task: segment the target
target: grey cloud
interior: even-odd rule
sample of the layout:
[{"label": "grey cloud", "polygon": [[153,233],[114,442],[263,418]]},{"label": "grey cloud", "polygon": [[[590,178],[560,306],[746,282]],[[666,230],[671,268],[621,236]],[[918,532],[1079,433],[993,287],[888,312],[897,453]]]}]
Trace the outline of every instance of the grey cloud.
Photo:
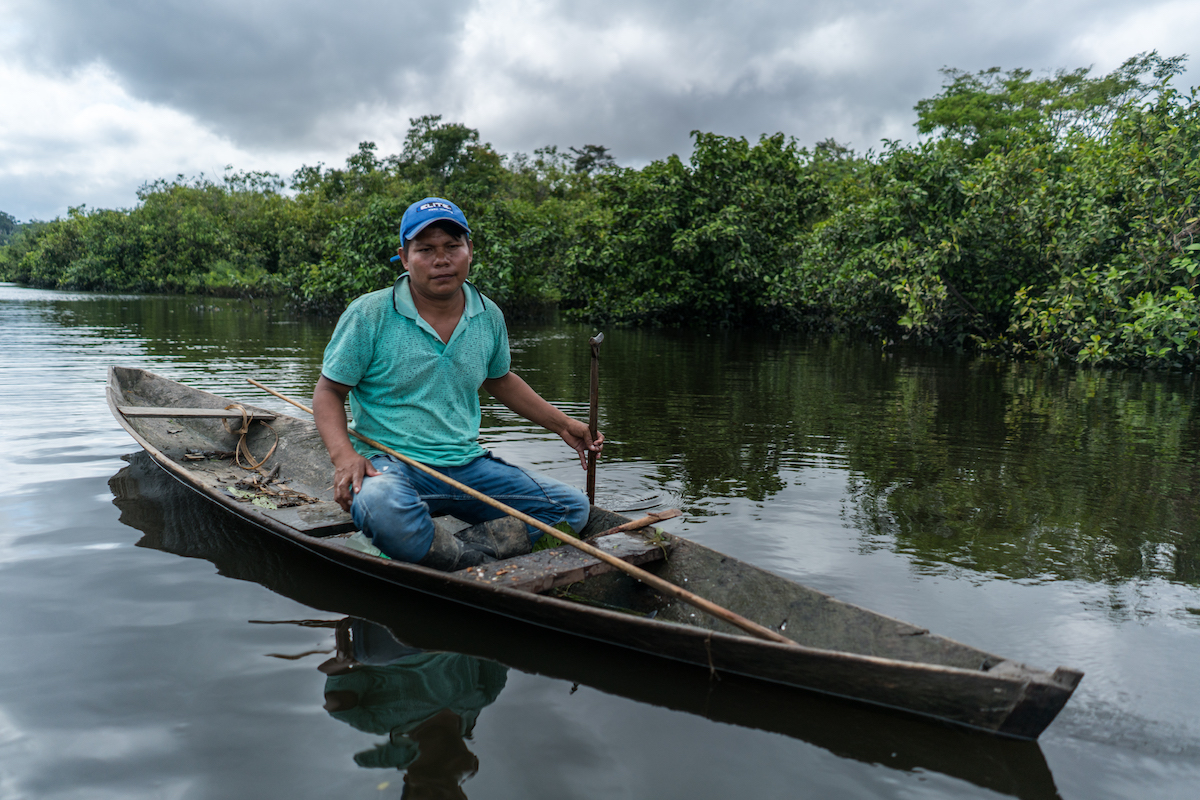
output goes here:
[{"label": "grey cloud", "polygon": [[464,3],[362,2],[352,6],[322,2],[249,1],[205,3],[158,0],[137,3],[87,0],[41,0],[23,5],[16,13],[32,34],[22,44],[26,59],[42,68],[65,71],[99,59],[112,68],[135,96],[182,110],[238,141],[259,146],[302,143],[312,135],[315,121],[362,104],[403,102],[401,78],[406,70],[420,71],[436,87],[440,59],[453,55],[455,38],[469,5]]},{"label": "grey cloud", "polygon": [[[473,68],[488,74],[458,76],[451,67],[464,57],[465,23],[471,13],[495,7],[481,2],[416,3],[411,0],[364,0],[339,4],[277,0],[154,0],[21,0],[7,4],[23,59],[42,71],[62,73],[97,60],[109,66],[132,95],[193,114],[203,126],[230,138],[240,150],[279,164],[282,153],[296,153],[294,166],[353,150],[359,139],[394,140],[399,131],[380,132],[381,120],[435,112],[477,128],[501,152],[530,151],[542,145],[605,144],[622,164],[638,166],[673,153],[688,156],[691,129],[749,138],[782,131],[807,146],[831,136],[861,151],[878,146],[881,136],[913,139],[914,103],[939,91],[943,65],[967,70],[1024,67],[1039,71],[1088,65],[1072,48],[1075,35],[1091,26],[1111,27],[1141,5],[1133,0],[1065,0],[1056,4],[1023,0],[1004,6],[981,0],[821,0],[793,4],[755,0],[615,0],[538,4],[539,12],[569,23],[597,44],[616,32],[652,32],[647,47],[665,46],[666,53],[634,53],[604,74],[582,74],[577,67],[598,52],[566,52],[559,66],[514,50],[510,41],[488,41],[504,63],[482,60]],[[502,73],[500,108],[472,108],[470,87]],[[674,77],[647,69],[657,54]],[[1130,52],[1112,54],[1117,61],[1157,45],[1150,41]],[[59,208],[82,199],[68,188]],[[849,55],[837,53],[838,35],[846,36]],[[541,17],[521,21],[540,30]]]},{"label": "grey cloud", "polygon": [[[942,66],[967,69],[1028,67],[1036,72],[1085,66],[1068,51],[1068,36],[1081,18],[1096,19],[1130,9],[1129,2],[1073,2],[1051,7],[1035,2],[999,7],[993,3],[895,2],[814,3],[792,6],[762,3],[740,4],[735,12],[727,3],[667,1],[650,4],[613,0],[593,22],[599,30],[632,18],[640,24],[669,26],[675,39],[689,43],[726,78],[725,88],[704,86],[680,92],[635,69],[611,75],[604,86],[585,91],[547,75],[523,74],[520,84],[543,98],[541,105],[548,110],[538,119],[510,119],[499,131],[483,131],[501,150],[528,148],[530,141],[563,144],[595,143],[609,146],[621,163],[641,164],[672,152],[688,154],[692,129],[747,137],[782,132],[807,145],[831,136],[860,150],[879,146],[881,136],[914,139],[915,102],[940,90]],[[764,86],[751,69],[756,60],[811,38],[811,31],[853,20],[867,64],[851,70],[823,70],[820,65],[794,64]],[[574,5],[563,1],[563,14]]]},{"label": "grey cloud", "polygon": [[[485,138],[523,150],[544,144],[527,138],[535,131],[561,131],[563,144],[606,138],[630,160],[643,161],[686,146],[690,129],[731,130],[749,136],[783,130],[808,143],[842,131],[861,148],[873,144],[883,118],[909,114],[915,101],[937,90],[943,64],[974,70],[989,66],[1074,67],[1057,61],[1063,36],[1086,7],[1089,20],[1129,5],[1123,2],[1028,3],[1001,8],[990,2],[896,4],[879,0],[785,4],[755,0],[734,5],[712,0],[614,0],[602,3],[560,2],[549,7],[554,15],[601,31],[622,26],[655,30],[689,47],[715,71],[730,78],[728,88],[677,89],[643,73],[613,74],[599,96],[532,71],[513,73],[518,93],[543,93],[558,119],[514,120],[504,130],[480,131]],[[66,69],[98,59],[109,65],[136,96],[183,110],[242,145],[257,148],[314,146],[319,124],[365,104],[451,112],[461,87],[443,84],[447,63],[456,56],[463,22],[473,4],[369,1],[340,5],[263,0],[231,2],[41,0],[21,5],[15,14],[36,34],[25,41],[25,56],[46,68]],[[856,74],[829,74],[795,65],[763,87],[748,65],[808,37],[811,31],[849,19],[870,37],[870,66]],[[419,94],[406,90],[408,75],[420,76]],[[836,106],[846,118],[831,126],[825,119]],[[460,114],[471,125],[469,107]]]}]

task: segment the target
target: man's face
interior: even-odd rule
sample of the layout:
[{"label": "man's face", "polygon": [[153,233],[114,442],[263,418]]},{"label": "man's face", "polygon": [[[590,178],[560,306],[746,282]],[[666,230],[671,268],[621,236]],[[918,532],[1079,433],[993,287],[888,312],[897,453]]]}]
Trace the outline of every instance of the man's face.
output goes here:
[{"label": "man's face", "polygon": [[415,298],[443,301],[453,298],[460,290],[468,275],[473,255],[473,244],[464,236],[456,237],[439,228],[430,226],[412,239],[406,253],[400,249],[401,262],[410,274],[410,288]]}]

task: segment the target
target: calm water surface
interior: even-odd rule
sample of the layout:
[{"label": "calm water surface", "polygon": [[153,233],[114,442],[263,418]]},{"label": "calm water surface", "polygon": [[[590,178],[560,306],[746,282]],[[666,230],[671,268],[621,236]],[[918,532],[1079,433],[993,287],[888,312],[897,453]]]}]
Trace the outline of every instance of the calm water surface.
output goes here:
[{"label": "calm water surface", "polygon": [[[1200,439],[1196,386],[1184,376],[1082,371],[931,356],[787,336],[608,331],[602,350],[602,426],[610,441],[599,477],[600,504],[627,509],[678,507],[685,512],[667,528],[857,603],[1017,660],[1087,671],[1077,695],[1036,745],[1002,742],[797,694],[782,694],[548,636],[342,577],[200,502],[160,474],[111,418],[102,397],[107,364],[137,366],[283,412],[288,408],[244,384],[248,376],[300,397],[310,394],[330,325],[239,301],[51,293],[0,285],[0,643],[0,798],[401,797],[453,786],[471,798],[943,797],[1192,798],[1200,775],[1200,542],[1196,454]],[[562,323],[512,327],[515,366],[539,391],[574,415],[586,416],[587,329]],[[486,406],[484,439],[499,454],[581,485],[583,476],[559,440],[495,406]],[[337,675],[338,637],[368,667]],[[385,623],[404,642],[355,617]]]}]

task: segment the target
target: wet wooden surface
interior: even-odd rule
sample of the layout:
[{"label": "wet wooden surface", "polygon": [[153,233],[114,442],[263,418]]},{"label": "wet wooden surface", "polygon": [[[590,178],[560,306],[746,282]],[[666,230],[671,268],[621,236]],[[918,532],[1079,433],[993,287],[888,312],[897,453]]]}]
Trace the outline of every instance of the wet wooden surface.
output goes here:
[{"label": "wet wooden surface", "polygon": [[[615,567],[586,553],[566,545],[487,565],[460,571],[459,575],[478,581],[525,591],[539,593],[613,571]],[[591,544],[631,564],[637,565],[663,560],[666,551],[663,546],[649,542],[636,535],[618,533],[595,539]]]}]

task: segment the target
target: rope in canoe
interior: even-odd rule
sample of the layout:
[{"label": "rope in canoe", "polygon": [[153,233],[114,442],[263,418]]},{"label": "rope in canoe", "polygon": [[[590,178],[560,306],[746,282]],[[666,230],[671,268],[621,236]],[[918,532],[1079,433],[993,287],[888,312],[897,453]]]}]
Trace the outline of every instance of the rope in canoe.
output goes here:
[{"label": "rope in canoe", "polygon": [[[222,423],[228,433],[240,435],[234,453],[234,459],[237,466],[248,471],[256,470],[264,464],[276,450],[279,440],[278,434],[268,422],[261,420],[257,420],[274,434],[274,442],[265,456],[256,461],[251,452],[247,443],[247,437],[252,420],[249,412],[241,403],[234,403],[226,406],[224,410],[233,410],[241,413],[241,427],[236,429],[231,427],[229,419],[222,419]],[[249,466],[242,463],[243,454]]]},{"label": "rope in canoe", "polygon": [[[279,444],[279,435],[269,423],[262,419],[254,420],[249,412],[242,404],[234,403],[224,408],[241,413],[241,423],[239,428],[231,427],[229,419],[222,419],[222,423],[228,433],[238,435],[239,439],[232,455],[236,465],[244,470],[260,473],[240,480],[229,489],[238,500],[253,503],[274,509],[317,503],[318,499],[281,484],[278,477],[280,464],[265,474],[260,468],[273,455]],[[250,424],[256,420],[273,433],[274,441],[265,456],[256,460],[250,451],[247,439]],[[274,489],[270,488],[272,484],[277,484]],[[246,463],[241,463],[244,456]]]}]

